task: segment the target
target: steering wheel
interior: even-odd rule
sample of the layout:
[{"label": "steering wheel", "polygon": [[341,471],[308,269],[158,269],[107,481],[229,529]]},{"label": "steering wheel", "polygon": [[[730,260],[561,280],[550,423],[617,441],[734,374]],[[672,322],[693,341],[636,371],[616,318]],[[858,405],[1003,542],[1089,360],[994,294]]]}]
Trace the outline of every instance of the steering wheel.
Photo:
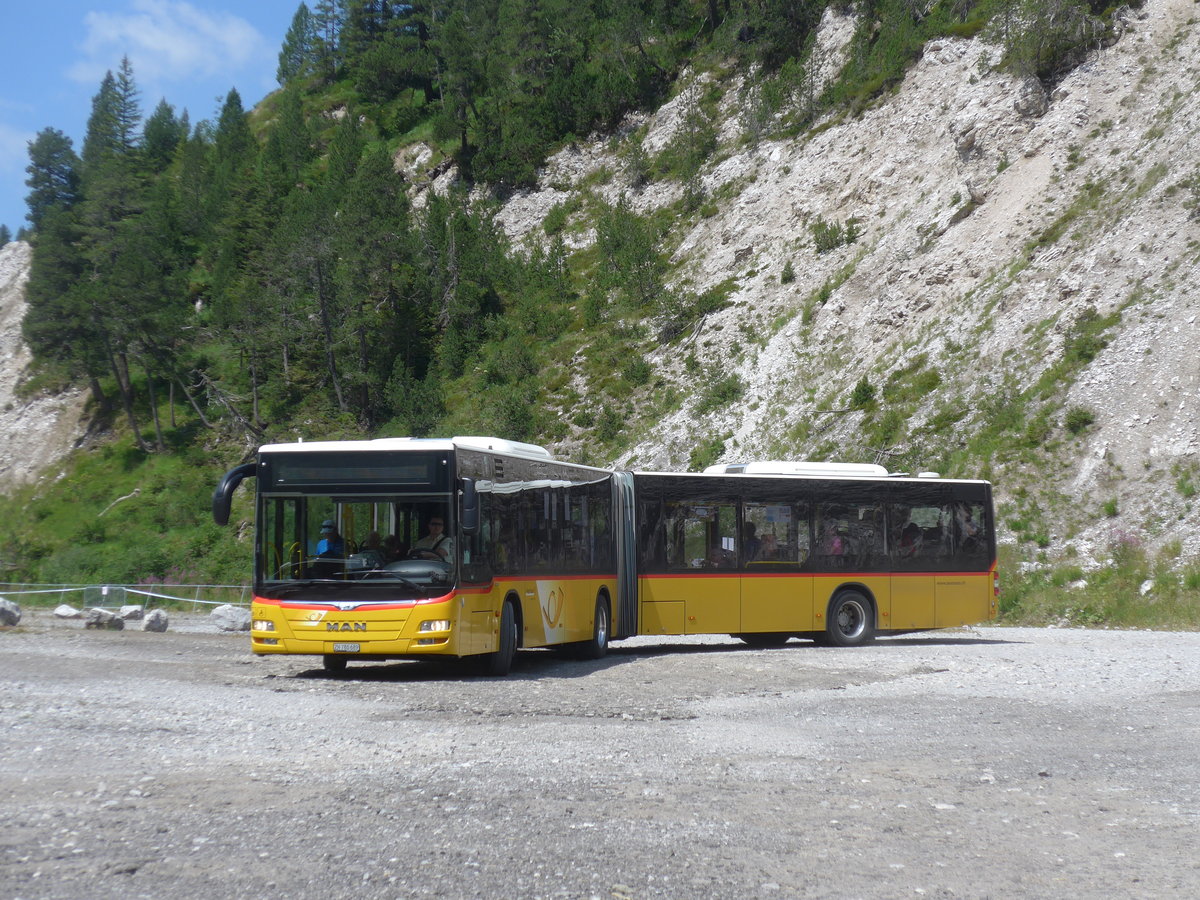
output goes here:
[{"label": "steering wheel", "polygon": [[435,551],[427,548],[417,548],[410,551],[407,558],[416,560],[419,559],[436,561],[441,562],[445,562],[445,558]]}]

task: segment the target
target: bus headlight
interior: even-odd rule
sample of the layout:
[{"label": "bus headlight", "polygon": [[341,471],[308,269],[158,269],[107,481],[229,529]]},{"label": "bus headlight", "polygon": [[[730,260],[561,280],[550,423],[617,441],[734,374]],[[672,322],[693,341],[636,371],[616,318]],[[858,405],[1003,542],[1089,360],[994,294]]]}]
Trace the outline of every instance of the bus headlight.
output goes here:
[{"label": "bus headlight", "polygon": [[275,625],[273,621],[269,620],[253,620],[252,625],[252,630],[256,631],[275,632]]},{"label": "bus headlight", "polygon": [[448,620],[427,620],[420,623],[418,629],[419,633],[438,632],[442,632],[449,631],[452,623]]}]

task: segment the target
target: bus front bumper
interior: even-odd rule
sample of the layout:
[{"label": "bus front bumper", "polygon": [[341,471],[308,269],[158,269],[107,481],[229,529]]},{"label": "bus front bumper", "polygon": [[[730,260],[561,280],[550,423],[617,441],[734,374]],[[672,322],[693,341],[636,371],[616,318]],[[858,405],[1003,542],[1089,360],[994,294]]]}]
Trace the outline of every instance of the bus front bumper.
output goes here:
[{"label": "bus front bumper", "polygon": [[251,648],[255,654],[339,655],[381,658],[433,655],[459,655],[457,629],[451,616],[452,596],[406,603],[366,604],[349,609],[315,603],[300,603],[258,598],[252,603]]}]

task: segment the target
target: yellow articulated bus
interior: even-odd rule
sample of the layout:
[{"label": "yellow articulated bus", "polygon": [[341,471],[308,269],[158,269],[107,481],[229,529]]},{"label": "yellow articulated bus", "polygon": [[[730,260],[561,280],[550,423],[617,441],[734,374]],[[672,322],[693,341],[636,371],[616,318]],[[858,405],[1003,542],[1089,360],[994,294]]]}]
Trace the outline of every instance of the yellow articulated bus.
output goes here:
[{"label": "yellow articulated bus", "polygon": [[841,646],[861,645],[880,633],[898,633],[983,622],[996,616],[998,591],[990,484],[986,482],[888,475],[881,467],[810,463],[754,463],[716,467],[700,474],[622,472],[564,463],[534,445],[482,437],[279,444],[263,446],[256,460],[228,471],[213,494],[213,515],[220,525],[228,522],[233,491],[246,477],[256,478],[255,570],[251,641],[254,653],[319,655],[329,671],[342,671],[350,661],[474,656],[490,674],[507,674],[518,648],[560,647],[589,659],[604,656],[610,640],[640,635],[728,633],[756,646],[780,645],[795,635]]}]

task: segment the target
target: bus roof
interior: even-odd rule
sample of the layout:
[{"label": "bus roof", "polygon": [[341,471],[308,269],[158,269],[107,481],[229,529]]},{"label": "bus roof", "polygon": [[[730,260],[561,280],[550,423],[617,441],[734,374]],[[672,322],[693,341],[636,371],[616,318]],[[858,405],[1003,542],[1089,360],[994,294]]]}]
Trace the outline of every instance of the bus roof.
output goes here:
[{"label": "bus roof", "polygon": [[631,473],[636,476],[707,479],[720,478],[748,479],[753,478],[776,478],[801,481],[869,481],[882,483],[901,482],[926,482],[990,484],[987,480],[964,478],[944,478],[932,472],[923,472],[915,476],[904,473],[866,474],[842,474],[834,473],[820,474],[813,472],[798,473],[751,471],[711,471],[722,467],[710,467],[703,472],[681,473],[677,472],[637,471]]},{"label": "bus roof", "polygon": [[402,450],[434,451],[452,451],[456,449],[471,449],[552,462],[553,457],[545,448],[537,445],[484,436],[456,436],[449,439],[402,437],[381,438],[369,440],[320,441],[271,444],[260,447],[259,453],[318,452],[346,452]]},{"label": "bus roof", "polygon": [[705,474],[767,474],[816,475],[824,477],[885,477],[890,474],[883,465],[840,462],[828,462],[769,460],[708,466],[704,471]]}]

